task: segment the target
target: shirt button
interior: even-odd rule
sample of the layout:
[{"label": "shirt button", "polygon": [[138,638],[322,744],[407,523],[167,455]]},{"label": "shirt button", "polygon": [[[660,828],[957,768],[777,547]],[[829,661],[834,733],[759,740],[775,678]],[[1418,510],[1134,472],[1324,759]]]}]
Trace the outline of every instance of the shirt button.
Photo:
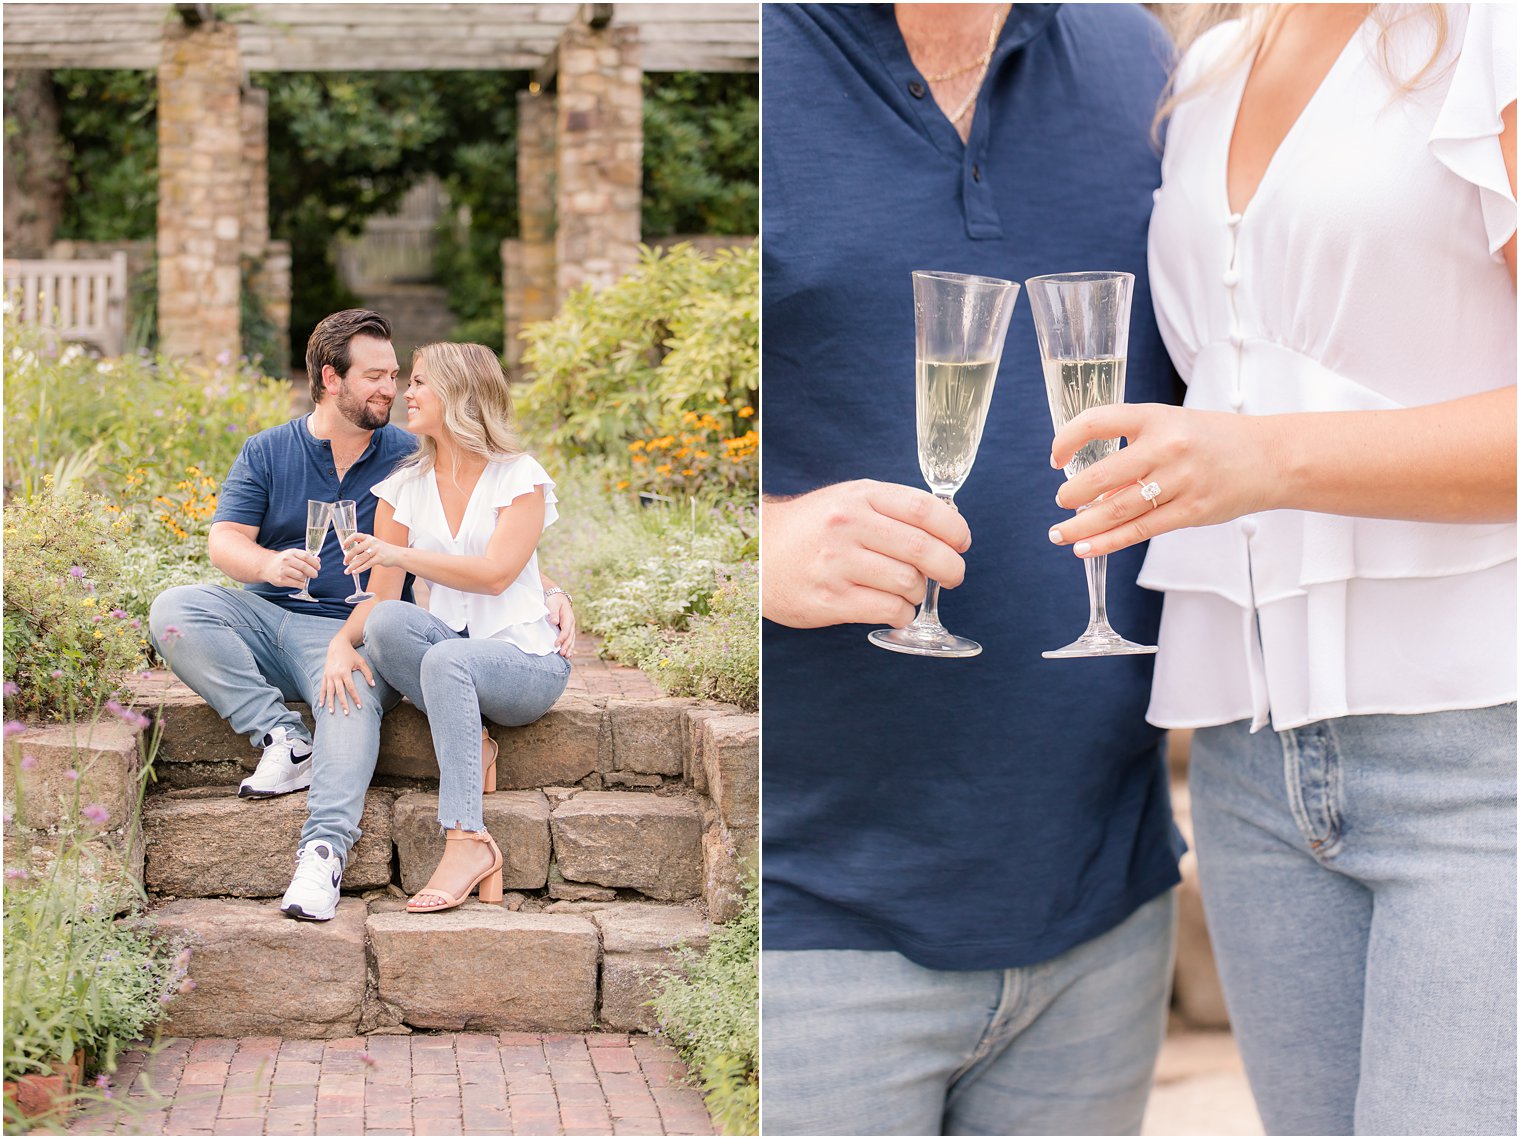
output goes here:
[{"label": "shirt button", "polygon": [[1243,346],[1245,337],[1239,327],[1231,330],[1229,337],[1230,342],[1234,347],[1239,348]]},{"label": "shirt button", "polygon": [[972,177],[974,182],[980,183],[982,179],[979,164],[974,164],[972,168]]},{"label": "shirt button", "polygon": [[925,85],[917,79],[908,83],[908,89],[913,98],[920,99],[924,98],[927,92]]},{"label": "shirt button", "polygon": [[1238,412],[1242,409],[1245,401],[1243,392],[1238,389],[1231,393],[1230,401],[1232,408]]},{"label": "shirt button", "polygon": [[1226,288],[1234,288],[1239,283],[1240,277],[1239,269],[1232,268],[1225,271],[1223,275],[1223,283]]},{"label": "shirt button", "polygon": [[1252,518],[1248,517],[1241,521],[1241,532],[1248,540],[1256,535],[1258,527],[1256,521]]},{"label": "shirt button", "polygon": [[1242,220],[1242,214],[1237,212],[1238,213],[1232,213],[1227,219],[1227,225],[1232,228],[1238,227]]}]

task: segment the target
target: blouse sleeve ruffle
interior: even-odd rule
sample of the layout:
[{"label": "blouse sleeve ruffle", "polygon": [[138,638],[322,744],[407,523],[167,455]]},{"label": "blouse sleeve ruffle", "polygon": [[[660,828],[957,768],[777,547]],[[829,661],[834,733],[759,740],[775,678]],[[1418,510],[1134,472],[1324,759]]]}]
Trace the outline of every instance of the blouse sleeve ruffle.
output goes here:
[{"label": "blouse sleeve ruffle", "polygon": [[554,481],[540,464],[528,454],[520,454],[512,459],[499,464],[489,506],[494,510],[510,505],[514,500],[538,487],[542,487],[545,504],[545,513],[543,525],[545,529],[558,518]]},{"label": "blouse sleeve ruffle", "polygon": [[376,498],[389,504],[393,507],[395,521],[410,531],[414,525],[413,495],[412,490],[418,483],[414,470],[406,467],[393,473],[372,488],[372,492]]},{"label": "blouse sleeve ruffle", "polygon": [[1503,246],[1516,231],[1516,198],[1511,186],[1499,141],[1503,126],[1500,112],[1516,100],[1516,7],[1502,3],[1476,3],[1469,5],[1462,43],[1452,71],[1451,83],[1427,142],[1434,157],[1460,178],[1478,188],[1489,253],[1497,259]]}]

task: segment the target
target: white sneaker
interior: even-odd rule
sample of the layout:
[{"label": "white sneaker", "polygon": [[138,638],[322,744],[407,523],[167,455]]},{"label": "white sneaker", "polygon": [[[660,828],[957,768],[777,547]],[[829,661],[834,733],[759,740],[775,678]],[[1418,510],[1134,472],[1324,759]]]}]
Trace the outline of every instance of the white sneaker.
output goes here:
[{"label": "white sneaker", "polygon": [[238,794],[240,798],[260,798],[273,797],[309,788],[311,782],[312,748],[307,741],[288,735],[286,727],[280,726],[265,736],[266,743],[259,763],[254,773],[241,782]]},{"label": "white sneaker", "polygon": [[325,840],[310,840],[297,853],[295,874],[281,901],[281,911],[298,920],[325,921],[334,917],[338,904],[344,863]]}]

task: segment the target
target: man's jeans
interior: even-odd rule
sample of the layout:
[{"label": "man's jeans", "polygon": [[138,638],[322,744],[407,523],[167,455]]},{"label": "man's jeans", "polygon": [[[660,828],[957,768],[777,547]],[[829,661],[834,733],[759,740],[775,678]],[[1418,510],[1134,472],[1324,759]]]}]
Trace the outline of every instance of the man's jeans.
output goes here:
[{"label": "man's jeans", "polygon": [[1516,1118],[1516,708],[1510,705],[1466,711],[1345,717],[1283,732],[1249,732],[1247,721],[1195,731],[1190,764],[1193,822],[1205,908],[1230,1017],[1268,1134],[1515,1135]]},{"label": "man's jeans", "polygon": [[1141,907],[1118,927],[1046,962],[1022,968],[959,972],[928,970],[893,952],[829,950],[763,952],[763,1032],[762,1127],[766,1135],[845,1134],[1138,1135],[1166,1022],[1174,937],[1174,896],[1170,891]]},{"label": "man's jeans", "polygon": [[317,706],[328,646],[343,624],[340,620],[288,611],[255,594],[225,587],[196,585],[170,588],[155,599],[149,619],[153,639],[175,674],[255,746],[261,748],[265,734],[282,725],[290,737],[305,739],[309,736],[300,716],[285,703],[298,700],[311,704],[316,725],[312,782],[307,798],[308,817],[301,833],[301,845],[316,838],[328,841],[342,858],[359,837],[365,794],[377,763],[381,715],[400,698],[376,671],[373,689],[356,673],[355,681],[362,707],[344,714],[340,703],[332,715]]}]

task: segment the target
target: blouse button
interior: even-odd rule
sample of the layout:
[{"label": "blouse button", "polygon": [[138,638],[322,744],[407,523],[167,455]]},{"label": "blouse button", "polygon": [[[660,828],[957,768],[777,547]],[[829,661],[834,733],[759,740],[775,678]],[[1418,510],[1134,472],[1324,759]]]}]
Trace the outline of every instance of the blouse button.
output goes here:
[{"label": "blouse button", "polygon": [[1227,219],[1227,225],[1232,228],[1238,227],[1242,220],[1242,214],[1237,212],[1238,213],[1232,213]]},{"label": "blouse button", "polygon": [[1230,268],[1223,275],[1223,283],[1226,288],[1234,288],[1239,283],[1240,277],[1240,273],[1238,269]]},{"label": "blouse button", "polygon": [[1236,390],[1231,394],[1230,403],[1233,409],[1237,411],[1242,410],[1244,403],[1244,394],[1240,390]]},{"label": "blouse button", "polygon": [[1230,342],[1234,347],[1239,348],[1243,346],[1245,337],[1239,328],[1233,328],[1229,335]]},{"label": "blouse button", "polygon": [[1241,522],[1241,533],[1248,539],[1255,536],[1258,528],[1255,520],[1250,517],[1246,517]]}]

